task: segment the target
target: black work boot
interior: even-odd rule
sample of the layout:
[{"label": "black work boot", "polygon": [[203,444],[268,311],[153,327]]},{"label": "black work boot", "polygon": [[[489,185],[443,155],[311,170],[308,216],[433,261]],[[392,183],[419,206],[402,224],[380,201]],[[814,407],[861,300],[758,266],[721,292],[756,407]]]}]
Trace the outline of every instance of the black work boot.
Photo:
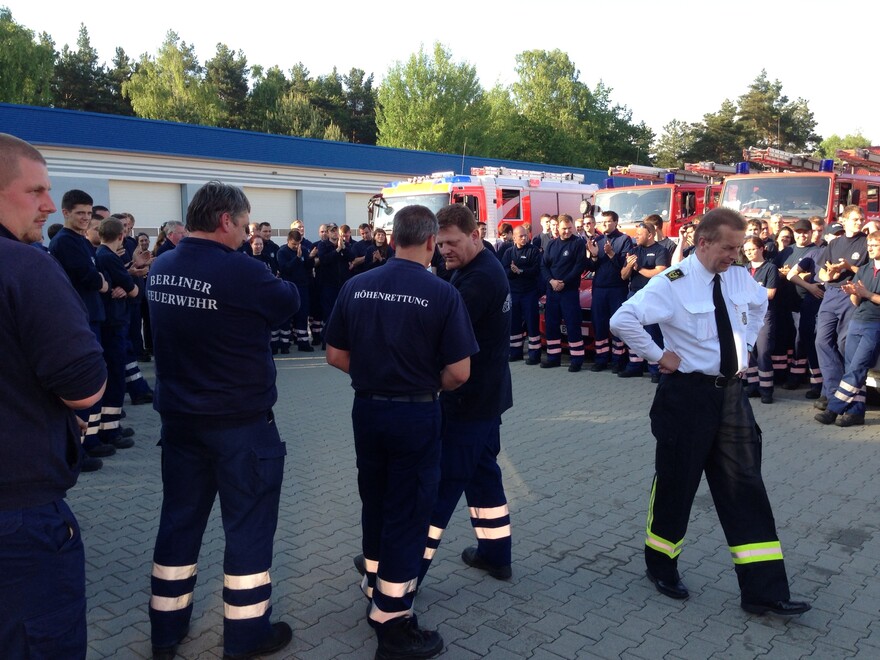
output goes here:
[{"label": "black work boot", "polygon": [[435,631],[420,630],[415,616],[395,618],[377,628],[378,644],[375,660],[395,660],[407,658],[432,658],[441,652],[443,648],[443,641],[439,634]]}]

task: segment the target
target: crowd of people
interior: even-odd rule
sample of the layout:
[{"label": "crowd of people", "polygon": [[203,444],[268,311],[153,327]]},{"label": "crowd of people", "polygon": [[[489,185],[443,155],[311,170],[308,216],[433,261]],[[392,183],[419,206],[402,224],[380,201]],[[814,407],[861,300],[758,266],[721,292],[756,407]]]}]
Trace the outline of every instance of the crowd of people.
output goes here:
[{"label": "crowd of people", "polygon": [[[770,506],[760,475],[760,436],[748,398],[772,404],[775,384],[794,390],[806,384],[821,424],[864,424],[865,378],[880,352],[880,233],[855,205],[827,228],[819,217],[784,226],[778,217],[747,226],[740,214],[719,208],[684,225],[676,243],[664,235],[662,218],[650,215],[636,226],[634,238],[620,231],[614,211],[574,219],[567,214],[541,217],[541,233],[533,236],[528,224],[500,226],[495,244],[468,208],[454,203],[435,214],[419,205],[397,211],[392,237],[363,223],[354,242],[349,225],[321,224],[315,244],[306,239],[303,221],[294,220],[282,246],[275,243],[269,222],[250,222],[250,204],[240,188],[210,181],[195,193],[183,221],[166,222],[152,250],[148,235],[134,232],[134,216],[98,206],[85,190],[68,190],[60,197],[64,225],[51,229],[49,247],[42,246],[42,226],[54,208],[45,161],[36,148],[0,133],[0,280],[2,287],[0,330],[13,362],[0,379],[0,406],[15,435],[37,439],[25,452],[0,445],[0,523],[23,534],[23,542],[0,549],[0,562],[32,561],[36,579],[0,579],[0,646],[19,658],[35,652],[26,622],[66,619],[39,640],[58,657],[86,656],[84,554],[76,521],[63,499],[81,470],[99,469],[102,458],[133,445],[133,431],[123,426],[125,391],[134,405],[152,402],[161,419],[163,499],[151,573],[150,617],[154,658],[174,658],[189,629],[201,540],[218,494],[226,537],[223,596],[225,658],[249,658],[282,650],[292,638],[290,625],[272,620],[270,570],[286,452],[271,410],[276,401],[274,354],[325,349],[328,363],[349,374],[355,391],[352,418],[362,510],[363,554],[354,558],[378,642],[377,658],[431,657],[444,648],[439,633],[420,628],[412,603],[461,495],[465,495],[477,543],[461,552],[462,562],[499,580],[511,579],[511,520],[499,465],[501,415],[513,405],[510,362],[559,368],[567,343],[569,373],[583,370],[587,353],[579,298],[584,276],[592,275],[593,373],[608,370],[624,378],[648,375],[659,384],[651,417],[658,448],[645,551],[648,577],[660,593],[676,599],[689,596],[676,569],[693,495],[705,470],[731,549],[746,612],[788,615],[806,612],[810,604],[792,601]],[[155,394],[140,373],[137,360],[156,359]],[[679,443],[699,448],[680,461]],[[728,438],[737,439],[735,452],[719,447]],[[544,333],[539,324],[540,297],[544,298]]]}]

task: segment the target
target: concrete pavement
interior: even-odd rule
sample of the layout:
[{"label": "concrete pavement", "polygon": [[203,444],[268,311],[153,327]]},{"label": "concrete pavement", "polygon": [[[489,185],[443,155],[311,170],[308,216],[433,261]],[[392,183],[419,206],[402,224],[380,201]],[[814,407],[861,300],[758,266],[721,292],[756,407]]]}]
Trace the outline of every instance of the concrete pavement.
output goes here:
[{"label": "concrete pavement", "polygon": [[[777,522],[794,598],[810,600],[813,610],[790,620],[749,615],[740,609],[737,583],[727,547],[705,482],[696,497],[680,568],[691,598],[677,602],[659,595],[645,577],[642,552],[654,446],[647,419],[653,388],[648,379],[620,379],[608,372],[575,374],[512,364],[515,407],[503,417],[501,462],[510,504],[513,534],[514,576],[510,582],[498,582],[461,563],[459,552],[474,541],[465,507],[457,510],[415,603],[422,626],[439,629],[446,644],[445,658],[725,658],[880,657],[880,483],[880,413],[870,406],[865,427],[822,427],[811,419],[815,411],[800,391],[777,390],[776,404],[753,404],[764,435],[764,475]],[[272,574],[274,615],[291,623],[295,642],[276,657],[319,660],[372,658],[377,644],[364,618],[364,603],[350,558],[360,551],[359,506],[350,419],[352,393],[347,376],[327,366],[321,353],[279,356],[277,422],[288,451]],[[148,603],[151,557],[161,499],[157,414],[148,406],[128,406],[126,424],[136,428],[136,446],[106,459],[103,471],[83,475],[68,498],[81,523],[86,549],[90,658],[150,658]],[[222,530],[216,505],[202,545],[191,633],[180,648],[181,658],[222,658]],[[151,365],[141,366],[152,383]]]}]

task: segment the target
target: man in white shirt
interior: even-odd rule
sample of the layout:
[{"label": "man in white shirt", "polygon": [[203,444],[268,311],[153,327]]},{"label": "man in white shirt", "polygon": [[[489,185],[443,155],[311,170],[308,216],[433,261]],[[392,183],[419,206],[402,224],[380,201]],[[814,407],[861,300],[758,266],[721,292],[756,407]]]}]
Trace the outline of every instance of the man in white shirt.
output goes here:
[{"label": "man in white shirt", "polygon": [[[695,234],[696,251],[677,266],[654,278],[616,312],[611,321],[611,330],[640,355],[659,363],[662,376],[651,410],[651,424],[657,443],[655,475],[649,505],[645,555],[648,577],[663,595],[680,599],[689,596],[676,568],[694,496],[704,471],[726,536],[739,582],[743,610],[757,614],[794,615],[811,609],[808,603],[791,601],[781,548],[761,473],[761,436],[740,378],[768,307],[767,294],[742,267],[733,267],[745,234],[745,220],[733,210],[718,208],[705,215]],[[659,323],[665,343],[665,350],[655,343],[643,326]]]}]

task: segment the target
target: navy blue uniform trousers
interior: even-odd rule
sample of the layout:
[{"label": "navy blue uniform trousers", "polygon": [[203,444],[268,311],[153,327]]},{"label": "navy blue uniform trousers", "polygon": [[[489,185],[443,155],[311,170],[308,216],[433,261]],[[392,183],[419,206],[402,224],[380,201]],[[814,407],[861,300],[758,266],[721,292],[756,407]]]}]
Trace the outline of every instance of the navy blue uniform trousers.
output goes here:
[{"label": "navy blue uniform trousers", "polygon": [[361,589],[372,602],[369,616],[371,625],[381,625],[399,617],[411,615],[423,551],[440,478],[440,444],[441,415],[439,402],[415,403],[366,399],[356,396],[353,404],[352,417],[358,472],[358,484],[362,505],[362,545],[366,570]]},{"label": "navy blue uniform trousers", "polygon": [[652,431],[657,441],[654,477],[648,515],[645,555],[647,568],[657,579],[673,582],[678,578],[677,560],[683,546],[692,503],[704,472],[733,559],[743,601],[788,600],[790,593],[774,519],[761,474],[761,435],[741,381],[726,387],[716,387],[708,376],[676,373],[661,376],[650,413]]},{"label": "navy blue uniform trousers", "polygon": [[510,356],[516,358],[521,358],[523,340],[522,333],[524,324],[528,338],[528,357],[532,359],[540,358],[540,339],[539,310],[538,306],[539,298],[537,289],[527,292],[511,292],[512,305],[511,314],[510,349]]},{"label": "navy blue uniform trousers", "polygon": [[627,287],[597,287],[592,288],[591,318],[595,341],[595,364],[607,364],[611,362],[623,367],[626,360],[624,342],[610,334],[610,319],[625,301],[627,297]]},{"label": "navy blue uniform trousers", "polygon": [[547,363],[559,363],[561,359],[561,322],[565,320],[571,364],[582,364],[584,360],[584,345],[581,324],[582,316],[579,299],[579,290],[572,289],[555,292],[548,285],[545,302],[545,334],[547,341]]},{"label": "navy blue uniform trousers", "polygon": [[191,616],[198,557],[204,531],[218,492],[226,541],[224,560],[224,649],[227,654],[241,654],[254,650],[271,636],[270,613],[272,546],[276,529],[286,447],[280,439],[271,411],[247,420],[219,420],[204,416],[162,415],[162,465],[163,499],[151,578],[152,594],[149,611],[153,646],[164,647],[175,645],[186,634]]},{"label": "navy blue uniform trousers", "polygon": [[72,512],[62,499],[51,503],[29,508],[0,511],[0,652],[1,657],[8,659],[53,659],[76,660],[86,658],[87,641],[84,550],[79,527]]},{"label": "navy blue uniform trousers", "polygon": [[478,555],[493,566],[509,566],[511,562],[511,536],[509,511],[497,457],[500,451],[500,430],[501,416],[486,420],[460,421],[446,418],[443,422],[441,480],[436,505],[433,512],[419,579],[420,583],[426,574],[444,532],[463,492],[467,501],[471,520],[478,542]]},{"label": "navy blue uniform trousers", "polygon": [[819,309],[816,326],[816,351],[823,378],[822,394],[830,400],[837,389],[844,372],[844,361],[847,326],[855,309],[846,293],[839,287],[827,286]]}]

